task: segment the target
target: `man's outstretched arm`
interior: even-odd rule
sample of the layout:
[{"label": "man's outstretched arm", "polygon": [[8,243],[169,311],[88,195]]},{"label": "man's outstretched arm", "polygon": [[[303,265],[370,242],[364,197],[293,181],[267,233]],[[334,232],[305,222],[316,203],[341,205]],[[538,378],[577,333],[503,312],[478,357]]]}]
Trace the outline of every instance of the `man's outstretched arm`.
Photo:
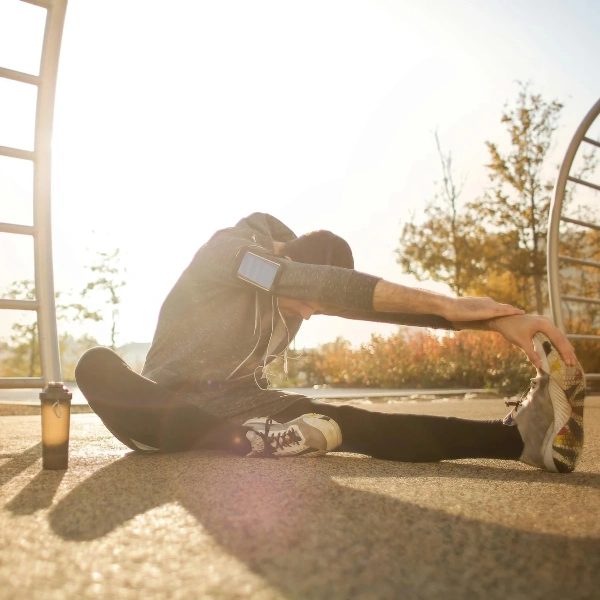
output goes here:
[{"label": "man's outstretched arm", "polygon": [[375,288],[373,298],[373,307],[378,312],[393,312],[400,311],[406,313],[439,315],[450,321],[456,330],[469,329],[492,331],[499,333],[508,341],[521,348],[536,368],[541,368],[541,361],[534,348],[532,338],[538,332],[545,333],[557,349],[567,365],[574,367],[577,363],[574,348],[564,334],[545,316],[527,315],[521,310],[506,304],[499,303],[489,298],[460,297],[455,298],[419,289],[406,287],[380,279]]},{"label": "man's outstretched arm", "polygon": [[507,304],[502,304],[486,297],[462,297],[456,298],[417,288],[413,288],[389,282],[382,279],[377,282],[373,295],[373,309],[378,312],[397,312],[417,314],[432,314],[440,316],[452,322],[477,321],[512,315],[523,315],[524,311]]}]

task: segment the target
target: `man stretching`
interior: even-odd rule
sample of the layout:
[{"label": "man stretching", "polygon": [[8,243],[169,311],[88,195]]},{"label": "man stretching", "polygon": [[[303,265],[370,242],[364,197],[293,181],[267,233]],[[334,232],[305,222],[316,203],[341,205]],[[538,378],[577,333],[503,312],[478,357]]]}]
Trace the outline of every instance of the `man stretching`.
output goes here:
[{"label": "man stretching", "polygon": [[[83,354],[75,373],[80,390],[111,432],[131,449],[143,452],[185,451],[194,448],[217,448],[252,457],[317,456],[331,451],[356,452],[383,459],[415,462],[467,458],[516,459],[549,471],[570,472],[575,468],[583,446],[583,407],[586,383],[570,342],[546,317],[527,315],[520,309],[485,298],[456,298],[392,283],[355,270],[351,248],[342,238],[323,230],[297,237],[286,225],[268,214],[254,213],[233,226],[217,232],[200,248],[163,303],[152,345],[140,377],[107,348],[95,348]],[[265,367],[278,355],[287,363],[287,349],[303,321],[314,314],[452,330],[473,329],[496,331],[523,350],[538,371],[529,390],[502,421],[484,421],[419,415],[385,414],[345,405],[336,406],[303,396],[268,388]]]}]

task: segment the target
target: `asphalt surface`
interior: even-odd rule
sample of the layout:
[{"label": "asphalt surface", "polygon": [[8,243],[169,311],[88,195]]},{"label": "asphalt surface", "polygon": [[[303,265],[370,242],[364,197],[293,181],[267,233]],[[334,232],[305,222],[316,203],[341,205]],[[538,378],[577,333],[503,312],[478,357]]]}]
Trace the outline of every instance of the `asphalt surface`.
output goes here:
[{"label": "asphalt surface", "polygon": [[[366,388],[332,388],[328,386],[320,386],[312,388],[280,388],[291,393],[301,393],[307,396],[328,399],[380,398],[397,397],[411,398],[409,397],[421,398],[428,396],[437,397],[450,396],[462,396],[473,393],[484,396],[495,396],[493,390],[477,389],[392,389]],[[0,407],[8,405],[23,406],[39,406],[39,389],[0,389]],[[67,382],[66,386],[72,394],[72,406],[87,405],[87,401],[75,382]]]},{"label": "asphalt surface", "polygon": [[[0,599],[88,599],[304,598],[308,599],[377,598],[600,599],[600,399],[592,398],[586,404],[586,447],[579,471],[570,475],[550,474],[513,461],[469,460],[424,464],[390,462],[349,454],[316,458],[269,460],[239,458],[216,452],[136,456],[112,437],[94,414],[73,414],[69,470],[41,471],[40,416],[0,416]],[[386,402],[364,406],[370,409],[482,418],[502,417],[507,410],[500,400]]]}]

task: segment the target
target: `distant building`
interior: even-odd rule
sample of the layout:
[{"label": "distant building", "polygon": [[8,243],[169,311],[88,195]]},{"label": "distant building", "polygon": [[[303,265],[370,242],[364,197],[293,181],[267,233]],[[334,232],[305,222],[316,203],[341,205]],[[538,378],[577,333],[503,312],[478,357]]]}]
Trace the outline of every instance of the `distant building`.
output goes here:
[{"label": "distant building", "polygon": [[139,373],[142,369],[148,352],[152,343],[148,342],[146,343],[134,342],[130,342],[132,343],[125,344],[116,349],[117,354],[129,365],[131,369]]}]

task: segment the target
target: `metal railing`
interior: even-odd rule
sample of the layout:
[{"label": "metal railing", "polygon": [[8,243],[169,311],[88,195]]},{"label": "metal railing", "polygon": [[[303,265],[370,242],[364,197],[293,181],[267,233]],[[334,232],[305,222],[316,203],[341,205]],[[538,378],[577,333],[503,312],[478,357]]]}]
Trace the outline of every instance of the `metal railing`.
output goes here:
[{"label": "metal railing", "polygon": [[[563,313],[563,302],[582,304],[600,304],[600,298],[585,297],[562,294],[561,288],[560,263],[568,263],[575,266],[582,267],[600,268],[600,262],[559,254],[559,229],[561,222],[592,230],[600,231],[600,224],[567,217],[562,215],[563,204],[565,199],[566,187],[569,182],[600,192],[600,185],[570,175],[575,157],[579,149],[583,144],[600,148],[600,142],[591,138],[587,135],[591,127],[600,114],[600,99],[591,109],[584,118],[575,133],[568,147],[559,171],[550,210],[547,252],[547,263],[550,305],[552,318],[556,326],[564,332],[570,340],[579,340],[600,341],[600,335],[570,333],[566,331]],[[600,380],[600,373],[586,373],[586,380]]]},{"label": "metal railing", "polygon": [[[0,378],[0,388],[43,388],[51,383],[62,381],[57,331],[52,252],[51,209],[51,143],[58,67],[67,0],[20,0],[24,2],[47,10],[40,66],[38,76],[0,67],[0,77],[37,87],[37,95],[34,146],[32,151],[23,149],[0,146],[0,155],[33,162],[33,226],[5,223],[0,223],[0,233],[33,236],[34,248],[35,288],[36,300],[22,300],[0,299],[0,309],[31,310],[36,312],[42,377]],[[58,468],[48,466],[44,460],[44,468]]]}]

